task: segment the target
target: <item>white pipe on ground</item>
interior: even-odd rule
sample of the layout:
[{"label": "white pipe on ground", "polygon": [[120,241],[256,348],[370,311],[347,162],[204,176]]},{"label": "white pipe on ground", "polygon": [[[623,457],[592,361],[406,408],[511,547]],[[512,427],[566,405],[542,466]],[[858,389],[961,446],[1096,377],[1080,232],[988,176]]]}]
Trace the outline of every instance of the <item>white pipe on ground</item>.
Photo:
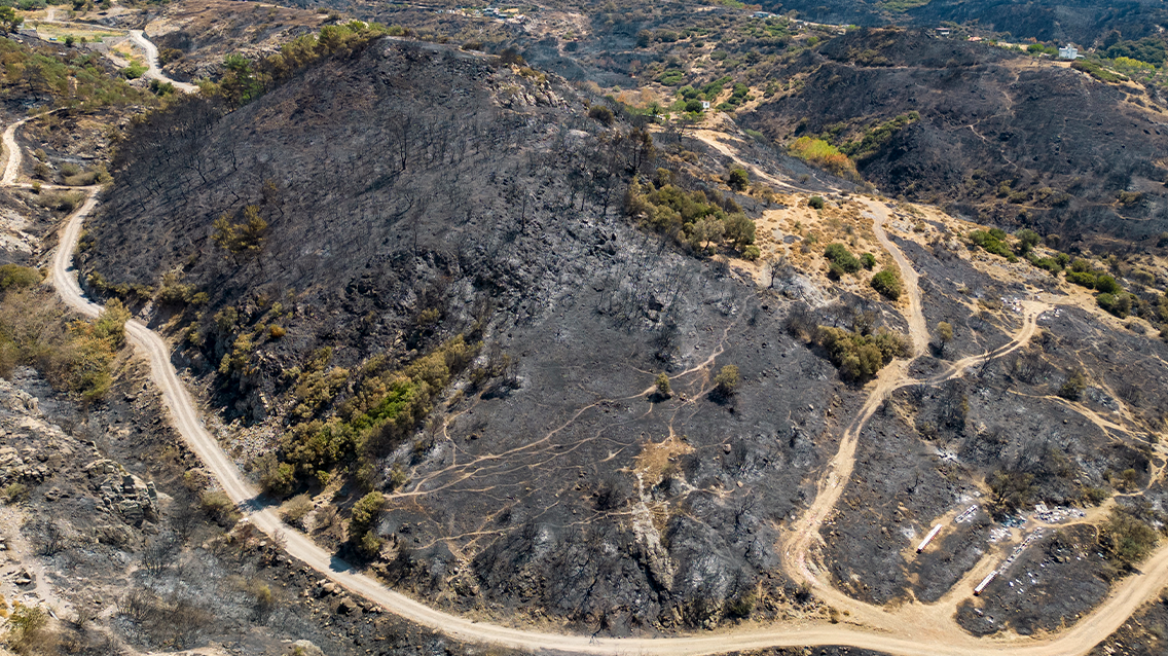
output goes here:
[{"label": "white pipe on ground", "polygon": [[980,594],[998,574],[997,569],[985,577],[979,585],[975,588],[973,594],[978,597]]},{"label": "white pipe on ground", "polygon": [[920,554],[926,547],[936,536],[940,532],[942,525],[938,524],[932,529],[918,546],[916,550]]}]

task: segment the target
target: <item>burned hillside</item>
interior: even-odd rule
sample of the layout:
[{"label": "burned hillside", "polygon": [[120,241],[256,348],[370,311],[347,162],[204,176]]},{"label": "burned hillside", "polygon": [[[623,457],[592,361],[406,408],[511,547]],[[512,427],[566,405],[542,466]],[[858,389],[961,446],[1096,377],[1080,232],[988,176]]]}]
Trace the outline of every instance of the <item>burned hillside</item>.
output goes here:
[{"label": "burned hillside", "polygon": [[[742,612],[760,580],[781,600],[788,582],[775,574],[775,525],[802,503],[804,475],[820,461],[821,436],[834,421],[832,399],[846,391],[830,363],[784,334],[784,300],[759,297],[753,284],[726,266],[691,254],[630,222],[620,205],[629,171],[657,168],[648,140],[630,138],[630,128],[586,108],[572,90],[541,76],[447,49],[385,40],[347,59],[332,59],[238,110],[224,114],[202,99],[149,119],[118,153],[114,187],[84,243],[90,288],[151,302],[158,323],[175,322],[191,372],[212,383],[229,419],[240,416],[279,432],[242,460],[276,447],[295,468],[297,490],[329,479],[311,476],[323,468],[386,492],[388,514],[369,529],[382,543],[379,570],[386,580],[460,609],[524,608],[621,634],[639,627],[717,623],[736,599]],[[356,461],[309,454],[320,439],[341,450],[343,431],[397,403],[371,391],[379,385],[417,385],[434,357],[446,357],[450,373],[427,383],[427,421],[383,436]],[[345,535],[326,532],[317,537],[343,551]],[[653,391],[659,373],[672,377],[670,394]],[[578,576],[550,578],[547,573],[570,564]],[[339,498],[363,493],[349,485]]]},{"label": "burned hillside", "polygon": [[1071,68],[1034,65],[1024,57],[991,46],[933,39],[920,33],[888,30],[855,32],[828,42],[816,55],[805,53],[795,67],[808,73],[801,87],[767,101],[741,118],[743,123],[779,140],[808,135],[841,144],[852,140],[858,149],[854,155],[859,173],[885,192],[944,206],[976,221],[1007,226],[1025,226],[1072,241],[1117,238],[1123,247],[1134,241],[1150,246],[1168,226],[1168,193],[1163,184],[1168,172],[1157,163],[1168,142],[1162,99],[1133,85],[1104,83]]}]

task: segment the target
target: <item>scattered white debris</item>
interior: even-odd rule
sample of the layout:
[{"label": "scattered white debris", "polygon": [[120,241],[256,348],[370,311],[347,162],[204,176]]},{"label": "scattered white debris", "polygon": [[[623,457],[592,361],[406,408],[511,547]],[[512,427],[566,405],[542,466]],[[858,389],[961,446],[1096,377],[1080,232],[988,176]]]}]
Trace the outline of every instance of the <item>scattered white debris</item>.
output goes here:
[{"label": "scattered white debris", "polygon": [[954,520],[955,523],[960,524],[964,523],[972,519],[981,506],[974,504],[958,515]]},{"label": "scattered white debris", "polygon": [[1044,504],[1037,504],[1032,517],[1042,522],[1050,524],[1054,523],[1058,523],[1068,519],[1085,518],[1085,511],[1081,509],[1064,507],[1047,508]]}]

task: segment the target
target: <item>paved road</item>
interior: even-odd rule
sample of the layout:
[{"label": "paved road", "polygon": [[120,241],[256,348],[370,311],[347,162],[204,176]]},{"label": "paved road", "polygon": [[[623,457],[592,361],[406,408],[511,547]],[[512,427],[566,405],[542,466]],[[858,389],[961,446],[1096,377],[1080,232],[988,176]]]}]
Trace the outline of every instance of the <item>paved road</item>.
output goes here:
[{"label": "paved road", "polygon": [[[787,624],[684,635],[667,638],[597,638],[532,631],[484,623],[439,611],[389,589],[349,567],[300,533],[284,525],[270,509],[257,509],[256,493],[202,422],[201,413],[171,364],[169,344],[140,322],[133,320],[127,323],[128,340],[148,358],[152,380],[158,387],[175,428],[235,503],[245,510],[247,520],[269,535],[282,535],[289,555],[298,559],[346,589],[407,620],[435,630],[457,640],[529,650],[550,650],[586,654],[642,654],[646,656],[692,656],[777,647],[844,645],[905,656],[1078,656],[1114,632],[1144,603],[1157,597],[1168,579],[1168,548],[1160,549],[1139,574],[1120,582],[1105,605],[1054,638],[1038,639],[1010,636],[979,639],[951,628],[909,623],[891,630],[810,621],[795,625]],[[85,298],[72,268],[72,258],[84,221],[97,205],[97,188],[90,188],[86,202],[67,219],[51,267],[50,281],[68,307],[92,318],[100,314],[101,307]],[[12,155],[5,171],[4,184],[12,185],[22,156],[13,139]],[[9,126],[4,138],[7,144],[16,126]]]}]

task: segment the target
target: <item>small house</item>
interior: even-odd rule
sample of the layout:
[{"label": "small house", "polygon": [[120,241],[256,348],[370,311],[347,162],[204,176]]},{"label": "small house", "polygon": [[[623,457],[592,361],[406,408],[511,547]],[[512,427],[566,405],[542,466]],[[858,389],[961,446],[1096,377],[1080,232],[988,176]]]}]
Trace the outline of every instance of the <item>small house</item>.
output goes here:
[{"label": "small house", "polygon": [[1069,44],[1058,49],[1058,55],[1060,59],[1074,60],[1082,57],[1075,46]]}]

